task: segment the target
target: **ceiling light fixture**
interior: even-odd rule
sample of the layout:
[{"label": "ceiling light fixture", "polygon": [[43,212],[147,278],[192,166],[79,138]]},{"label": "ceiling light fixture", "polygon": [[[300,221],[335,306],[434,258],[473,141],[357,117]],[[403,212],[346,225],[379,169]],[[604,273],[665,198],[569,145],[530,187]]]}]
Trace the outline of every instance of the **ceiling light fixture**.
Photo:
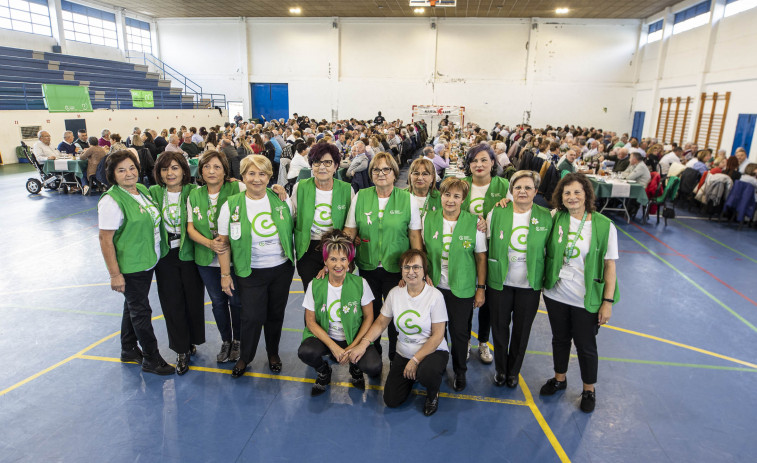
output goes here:
[{"label": "ceiling light fixture", "polygon": [[301,8],[299,7],[293,7],[289,9],[289,12],[292,14],[300,14],[301,12]]},{"label": "ceiling light fixture", "polygon": [[566,7],[562,7],[560,8],[556,8],[555,13],[558,14],[567,14],[569,11],[570,10]]},{"label": "ceiling light fixture", "polygon": [[413,10],[415,14],[423,14],[425,11],[425,9],[423,8],[416,8]]}]

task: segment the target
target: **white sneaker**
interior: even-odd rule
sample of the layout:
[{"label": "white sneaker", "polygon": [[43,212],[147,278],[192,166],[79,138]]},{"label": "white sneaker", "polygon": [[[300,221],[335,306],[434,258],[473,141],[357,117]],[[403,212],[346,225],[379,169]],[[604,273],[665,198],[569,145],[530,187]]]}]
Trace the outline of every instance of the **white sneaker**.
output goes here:
[{"label": "white sneaker", "polygon": [[487,364],[491,364],[493,360],[493,357],[490,349],[489,348],[487,343],[481,343],[479,346],[479,357],[482,363]]},{"label": "white sneaker", "polygon": [[83,196],[87,196],[89,192],[90,188],[89,185],[84,185],[82,189],[82,194]]},{"label": "white sneaker", "polygon": [[470,357],[471,343],[469,340],[468,345],[466,359],[467,360],[469,360]]}]

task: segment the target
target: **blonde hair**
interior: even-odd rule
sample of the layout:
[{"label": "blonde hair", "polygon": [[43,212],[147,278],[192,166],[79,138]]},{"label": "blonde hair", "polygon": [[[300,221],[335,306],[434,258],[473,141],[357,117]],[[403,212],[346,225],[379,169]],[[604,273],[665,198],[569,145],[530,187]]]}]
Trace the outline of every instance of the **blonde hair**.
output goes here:
[{"label": "blonde hair", "polygon": [[241,160],[240,167],[240,175],[243,176],[246,174],[253,165],[258,169],[263,172],[270,177],[273,175],[272,165],[269,159],[264,156],[256,154],[252,154],[245,157]]},{"label": "blonde hair", "polygon": [[411,163],[408,173],[408,191],[412,194],[414,194],[414,189],[412,181],[410,179],[411,173],[418,171],[423,167],[431,174],[433,178],[430,186],[429,193],[436,189],[436,171],[432,161],[424,158],[418,158]]},{"label": "blonde hair", "polygon": [[541,180],[540,174],[534,171],[528,170],[522,170],[514,173],[510,180],[509,185],[509,190],[512,194],[514,186],[517,182],[519,180],[523,178],[529,178],[533,181],[535,190],[538,190]]},{"label": "blonde hair", "polygon": [[384,152],[379,152],[374,155],[370,162],[369,167],[369,173],[372,177],[373,172],[373,168],[377,165],[379,161],[383,160],[393,171],[395,178],[395,182],[399,175],[399,168],[396,161],[392,155],[388,153]]},{"label": "blonde hair", "polygon": [[467,182],[462,179],[453,176],[445,178],[441,183],[439,189],[440,193],[443,195],[449,191],[455,189],[459,190],[462,194],[464,201],[468,194],[469,190],[469,186]]}]

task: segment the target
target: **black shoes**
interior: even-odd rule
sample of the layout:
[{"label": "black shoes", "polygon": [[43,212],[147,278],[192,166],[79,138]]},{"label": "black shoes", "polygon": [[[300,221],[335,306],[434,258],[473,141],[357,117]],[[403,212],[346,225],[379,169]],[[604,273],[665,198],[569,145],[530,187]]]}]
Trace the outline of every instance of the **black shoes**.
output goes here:
[{"label": "black shoes", "polygon": [[466,377],[465,373],[456,373],[455,376],[453,383],[453,389],[458,392],[459,392],[465,389],[466,385]]},{"label": "black shoes", "polygon": [[326,362],[320,368],[316,370],[318,374],[314,384],[311,390],[311,396],[318,396],[322,394],[326,391],[326,386],[330,384],[332,371],[330,367]]},{"label": "black shoes", "polygon": [[195,356],[197,353],[197,346],[193,344],[191,344],[189,354],[191,356]]},{"label": "black shoes", "polygon": [[269,357],[269,367],[270,371],[274,373],[278,373],[281,372],[282,368],[282,363],[280,358],[278,355],[274,355]]},{"label": "black shoes", "polygon": [[139,347],[135,347],[131,349],[126,349],[122,348],[120,359],[121,362],[134,363],[141,364],[143,359],[143,354]]},{"label": "black shoes", "polygon": [[515,388],[518,386],[519,380],[518,376],[508,376],[506,380],[506,386],[510,388]]},{"label": "black shoes", "polygon": [[166,363],[158,351],[151,355],[145,355],[142,362],[142,371],[164,376],[171,375],[175,373],[174,367]]},{"label": "black shoes", "polygon": [[189,365],[190,353],[185,354],[178,354],[176,364],[175,370],[178,375],[182,375],[186,373],[189,369]]},{"label": "black shoes", "polygon": [[361,369],[356,366],[357,365],[350,364],[349,371],[351,375],[351,382],[355,388],[364,391],[366,386],[365,381],[364,375]]},{"label": "black shoes", "polygon": [[590,391],[584,390],[581,397],[580,408],[583,412],[587,413],[591,413],[595,408],[596,399],[595,398],[595,391]]},{"label": "black shoes", "polygon": [[561,390],[565,390],[567,386],[567,380],[559,381],[554,378],[550,378],[542,387],[540,391],[540,395],[545,395],[547,396],[552,395]]},{"label": "black shoes", "polygon": [[438,392],[432,396],[427,396],[425,401],[424,408],[423,412],[424,416],[431,416],[437,411],[438,407],[438,402],[439,396]]},{"label": "black shoes", "polygon": [[217,355],[217,362],[222,363],[229,362],[230,358],[231,342],[226,341],[222,343],[221,351]]},{"label": "black shoes", "polygon": [[496,373],[494,377],[494,384],[499,387],[503,387],[506,383],[506,379],[505,374],[501,373]]},{"label": "black shoes", "polygon": [[233,340],[231,344],[231,348],[229,354],[229,361],[235,362],[239,360],[241,356],[241,344],[239,340]]},{"label": "black shoes", "polygon": [[238,360],[233,369],[231,374],[232,378],[238,378],[244,375],[245,371],[248,365],[241,360]]}]

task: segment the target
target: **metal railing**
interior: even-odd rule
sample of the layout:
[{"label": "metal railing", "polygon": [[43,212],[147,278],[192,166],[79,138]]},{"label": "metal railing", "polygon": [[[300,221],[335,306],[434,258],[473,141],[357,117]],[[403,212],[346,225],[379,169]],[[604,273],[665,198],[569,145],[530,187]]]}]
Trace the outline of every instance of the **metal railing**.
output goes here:
[{"label": "metal railing", "polygon": [[149,69],[151,65],[158,72],[162,79],[167,80],[172,80],[181,83],[186,93],[203,94],[202,87],[198,84],[190,79],[180,72],[153,55],[149,53],[131,51],[126,50],[126,58],[133,60],[140,61]]}]

